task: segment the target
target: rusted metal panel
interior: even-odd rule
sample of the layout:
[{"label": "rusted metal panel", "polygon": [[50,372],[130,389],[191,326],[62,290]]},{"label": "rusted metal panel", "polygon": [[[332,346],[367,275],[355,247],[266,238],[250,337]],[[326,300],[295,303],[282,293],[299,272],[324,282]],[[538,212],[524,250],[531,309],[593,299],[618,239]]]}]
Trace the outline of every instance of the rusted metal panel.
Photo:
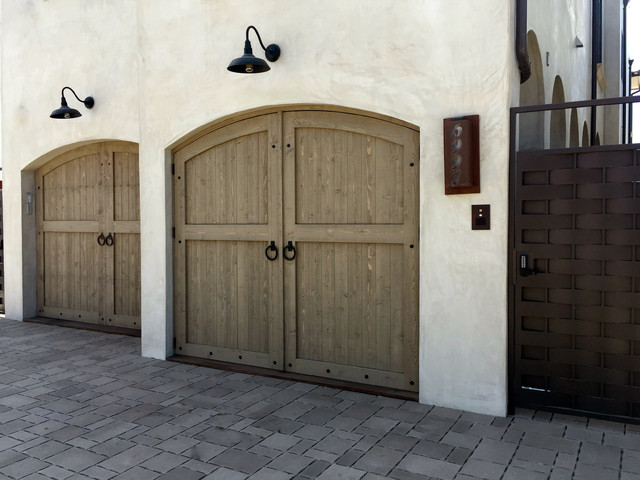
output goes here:
[{"label": "rusted metal panel", "polygon": [[479,115],[473,115],[464,117],[444,119],[443,124],[444,150],[444,170],[445,194],[480,193],[479,150]]}]

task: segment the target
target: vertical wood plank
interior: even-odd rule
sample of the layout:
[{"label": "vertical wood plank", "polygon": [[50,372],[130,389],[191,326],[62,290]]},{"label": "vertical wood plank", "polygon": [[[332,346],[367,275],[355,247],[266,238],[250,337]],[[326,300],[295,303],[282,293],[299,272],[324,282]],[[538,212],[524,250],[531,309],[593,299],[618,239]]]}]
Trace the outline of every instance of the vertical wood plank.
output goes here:
[{"label": "vertical wood plank", "polygon": [[322,266],[321,273],[321,282],[320,286],[322,302],[321,317],[318,319],[322,325],[321,344],[321,356],[319,359],[323,361],[335,362],[334,348],[335,342],[335,333],[336,329],[335,322],[336,318],[335,305],[335,285],[334,281],[335,277],[335,254],[333,244],[327,243],[319,244],[320,260]]},{"label": "vertical wood plank", "polygon": [[348,266],[349,296],[349,335],[348,339],[349,359],[349,365],[364,366],[364,310],[362,290],[364,277],[362,273],[364,269],[363,262],[363,244],[349,244],[347,250],[349,255]]},{"label": "vertical wood plank", "polygon": [[254,341],[255,335],[251,336],[251,319],[258,318],[251,309],[257,302],[252,301],[251,294],[255,287],[252,283],[255,278],[260,276],[256,273],[255,257],[252,253],[248,242],[238,242],[237,249],[237,320],[238,327],[237,332],[237,345],[239,349],[258,351],[258,347]]},{"label": "vertical wood plank", "polygon": [[[259,213],[259,215],[257,223],[270,225],[272,233],[274,228],[278,226],[278,233],[280,230],[281,220],[281,209],[277,206],[281,204],[281,192],[278,186],[281,181],[280,174],[280,170],[281,160],[280,156],[276,157],[278,161],[273,161],[276,152],[269,152],[269,139],[266,134],[260,134],[256,146],[258,151],[256,153],[259,159],[260,172],[256,179],[259,193],[256,209]],[[271,119],[269,127],[271,135],[276,126],[277,127]]]},{"label": "vertical wood plank", "polygon": [[348,204],[348,189],[350,184],[349,175],[349,168],[351,157],[348,150],[348,133],[343,131],[335,131],[334,161],[335,165],[334,180],[335,202],[335,215],[334,222],[338,224],[345,224],[350,223],[349,219]]},{"label": "vertical wood plank", "polygon": [[[394,248],[390,264],[390,295],[389,299],[390,307],[390,349],[391,359],[390,370],[396,372],[404,372],[404,344],[405,340],[404,309],[404,298],[406,295],[404,283],[404,252],[407,246],[399,246]],[[407,336],[412,336],[413,332],[407,332]]]},{"label": "vertical wood plank", "polygon": [[[409,241],[405,243],[404,257],[405,261],[405,285],[406,291],[404,309],[405,326],[404,330],[405,344],[405,388],[417,390],[418,386],[419,322],[418,312],[419,294],[419,251],[418,247],[419,237],[419,224],[418,220],[419,206],[419,168],[420,164],[419,141],[419,133],[405,131],[404,152],[403,160],[405,176],[405,222],[409,230],[413,234]],[[414,244],[414,248],[406,248],[406,243]]]},{"label": "vertical wood plank", "polygon": [[[296,259],[295,292],[296,307],[295,311],[290,312],[290,316],[296,321],[297,329],[293,329],[292,335],[287,336],[288,343],[295,342],[297,347],[294,357],[305,358],[309,358],[309,351],[310,333],[309,329],[310,315],[310,288],[308,284],[308,279],[310,276],[310,267],[307,261],[308,257],[307,248],[308,244],[298,244],[297,247],[298,254]],[[287,288],[284,290],[292,296],[291,291]],[[285,286],[290,288],[290,283]]]},{"label": "vertical wood plank", "polygon": [[391,362],[390,353],[391,334],[390,316],[391,300],[389,295],[390,291],[390,251],[393,247],[389,245],[382,245],[378,244],[376,248],[375,281],[375,309],[376,349],[376,368],[382,370],[389,371]]},{"label": "vertical wood plank", "polygon": [[173,220],[175,235],[172,242],[173,250],[173,282],[174,288],[173,303],[174,333],[176,340],[176,353],[181,353],[187,343],[189,318],[187,314],[189,293],[187,289],[187,271],[189,264],[187,253],[187,244],[184,234],[184,227],[188,220],[188,210],[185,186],[188,178],[184,158],[174,155],[172,159],[174,171],[173,180]]},{"label": "vertical wood plank", "polygon": [[[322,283],[321,245],[314,243],[308,243],[308,253],[309,281],[307,298],[309,302],[309,315],[308,328],[309,332],[308,353],[308,359],[321,359],[322,317],[322,293],[320,287]],[[301,276],[304,272],[298,271]]]},{"label": "vertical wood plank", "polygon": [[334,259],[335,281],[334,291],[335,313],[334,357],[335,362],[346,365],[349,365],[349,327],[350,323],[349,314],[348,254],[347,249],[347,245],[343,243],[339,243],[334,245],[335,253]]}]

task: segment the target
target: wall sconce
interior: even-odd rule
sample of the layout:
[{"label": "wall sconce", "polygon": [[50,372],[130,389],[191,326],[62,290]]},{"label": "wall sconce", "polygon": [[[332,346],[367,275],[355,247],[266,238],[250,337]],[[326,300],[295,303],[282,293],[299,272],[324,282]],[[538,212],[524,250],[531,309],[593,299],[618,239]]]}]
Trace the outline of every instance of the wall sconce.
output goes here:
[{"label": "wall sconce", "polygon": [[77,99],[79,101],[83,103],[87,109],[93,108],[94,104],[94,99],[90,96],[82,100],[78,97],[74,91],[69,87],[67,86],[62,89],[61,97],[61,107],[53,111],[50,116],[52,118],[59,119],[76,118],[82,116],[78,110],[68,107],[64,94],[64,90],[66,89],[70,90]]},{"label": "wall sconce", "polygon": [[258,31],[254,26],[249,26],[246,31],[246,38],[243,56],[235,59],[228,65],[227,70],[237,73],[261,73],[271,70],[266,61],[253,56],[251,44],[249,40],[249,34],[250,28],[254,30],[257,36],[261,46],[265,52],[265,56],[270,62],[274,62],[278,60],[280,53],[280,47],[275,44],[271,44],[265,48]]}]

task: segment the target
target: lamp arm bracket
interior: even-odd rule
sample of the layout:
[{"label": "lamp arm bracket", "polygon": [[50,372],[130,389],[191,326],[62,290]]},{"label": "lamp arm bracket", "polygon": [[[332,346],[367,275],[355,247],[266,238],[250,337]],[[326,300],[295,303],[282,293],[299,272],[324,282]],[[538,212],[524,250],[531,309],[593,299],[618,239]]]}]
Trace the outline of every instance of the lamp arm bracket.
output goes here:
[{"label": "lamp arm bracket", "polygon": [[72,92],[76,99],[84,104],[86,108],[91,109],[94,105],[94,99],[90,96],[85,99],[84,100],[79,98],[75,92],[71,87],[66,86],[62,88],[61,95],[64,100],[64,90],[68,89]]},{"label": "lamp arm bracket", "polygon": [[66,86],[62,88],[61,95],[63,98],[64,96],[64,90],[68,89],[69,90],[70,90],[78,101],[83,102],[85,101],[81,99],[80,99],[75,92],[71,87]]},{"label": "lamp arm bracket", "polygon": [[249,39],[249,33],[250,29],[253,29],[257,36],[260,44],[264,51],[266,51],[266,48],[263,43],[261,39],[260,35],[258,31],[254,26],[250,25],[251,26],[247,27],[246,34],[246,41],[250,40]]}]

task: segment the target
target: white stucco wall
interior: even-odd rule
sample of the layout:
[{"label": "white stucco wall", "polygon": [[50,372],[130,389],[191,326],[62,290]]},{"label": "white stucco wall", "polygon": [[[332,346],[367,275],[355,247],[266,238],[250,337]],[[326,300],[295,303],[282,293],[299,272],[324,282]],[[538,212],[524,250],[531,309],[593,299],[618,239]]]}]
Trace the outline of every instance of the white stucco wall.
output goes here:
[{"label": "white stucco wall", "polygon": [[[22,319],[35,316],[35,216],[23,213],[25,194],[33,191],[33,171],[57,154],[81,143],[104,139],[139,140],[138,63],[137,40],[137,1],[121,0],[117,2],[53,2],[38,0],[22,2],[2,2],[2,146],[4,164],[5,240],[6,318]],[[97,100],[93,110],[87,110],[67,91],[66,97],[70,105],[80,110],[84,116],[73,121],[58,121],[48,118],[51,111],[60,106],[60,91],[65,86],[71,86],[81,98],[91,95]]]},{"label": "white stucco wall", "polygon": [[[559,75],[562,80],[566,102],[586,100],[591,99],[591,51],[592,39],[591,35],[592,21],[591,2],[582,0],[568,0],[561,2],[554,0],[536,0],[528,2],[528,30],[532,30],[536,33],[542,58],[545,96],[545,103],[551,103],[555,78]],[[607,91],[597,86],[597,98],[617,97],[621,94],[620,73],[621,35],[621,2],[617,0],[603,0],[603,64],[606,80]],[[601,107],[597,109],[596,130],[600,135],[603,143],[617,143],[620,134],[619,127],[621,120],[619,107]],[[582,108],[578,110],[578,121],[581,138],[584,121],[591,128],[590,109]],[[549,147],[549,113],[545,125],[545,145]],[[566,110],[567,137],[568,146],[570,135],[570,110]],[[585,45],[581,48],[576,47],[576,37]],[[547,51],[550,59],[547,65]]]},{"label": "white stucco wall", "polygon": [[[622,2],[614,0],[604,0],[605,14],[604,18],[603,47],[603,65],[606,82],[606,89],[603,93],[604,98],[616,97],[621,96],[623,92],[621,65],[622,47],[620,29],[615,27],[622,24],[623,10]],[[617,106],[603,108],[603,144],[618,144],[622,138],[622,117],[623,109]]]},{"label": "white stucco wall", "polygon": [[[587,100],[590,90],[591,69],[591,3],[583,0],[568,0],[559,5],[557,1],[551,0],[537,0],[529,2],[528,17],[528,30],[534,29],[538,38],[542,55],[545,83],[545,100],[550,103],[555,75],[560,75],[564,83],[566,101]],[[577,36],[582,41],[584,48],[577,48],[574,41]],[[550,54],[548,67],[546,63],[546,51]]]},{"label": "white stucco wall", "polygon": [[[18,320],[35,315],[35,217],[23,214],[24,195],[32,188],[33,170],[60,152],[83,142],[114,138],[140,144],[142,273],[142,354],[159,358],[172,354],[171,210],[170,148],[195,130],[237,112],[269,105],[308,103],[340,105],[392,116],[417,125],[421,131],[420,250],[420,401],[497,415],[506,414],[507,342],[508,111],[519,74],[514,61],[513,2],[505,0],[454,2],[447,0],[307,0],[181,1],[131,0],[72,0],[64,1],[2,2],[2,123],[5,184],[6,316]],[[443,178],[442,118],[479,113],[481,125],[481,194],[444,196]],[[266,43],[279,43],[283,55],[267,74],[247,76],[227,72],[227,62],[241,54],[248,22],[255,24]],[[59,104],[60,89],[69,84],[81,97],[93,95],[97,105],[90,112],[67,94],[68,103],[82,112],[83,118],[60,122],[47,117]],[[491,231],[471,231],[471,204],[491,204]],[[255,54],[261,54],[256,38],[251,36]]]}]

